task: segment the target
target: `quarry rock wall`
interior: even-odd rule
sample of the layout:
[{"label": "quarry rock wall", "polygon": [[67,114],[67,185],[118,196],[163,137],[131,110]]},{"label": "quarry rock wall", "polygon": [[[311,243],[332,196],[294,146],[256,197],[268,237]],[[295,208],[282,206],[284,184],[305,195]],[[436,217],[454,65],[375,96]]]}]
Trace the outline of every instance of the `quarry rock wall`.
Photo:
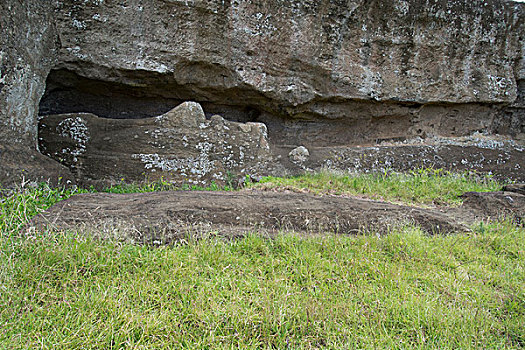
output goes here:
[{"label": "quarry rock wall", "polygon": [[[130,119],[160,116],[186,100],[201,103],[208,119],[214,114],[235,122],[261,122],[267,124],[270,144],[316,147],[369,145],[390,140],[433,137],[459,137],[477,133],[505,135],[525,143],[525,4],[501,0],[333,0],[329,1],[307,0],[85,0],[25,1],[5,0],[0,3],[0,156],[3,164],[0,176],[1,183],[21,169],[33,169],[34,174],[47,173],[40,165],[59,166],[36,155],[38,116],[72,113],[91,113],[104,118]],[[17,162],[17,152],[29,153]]]}]

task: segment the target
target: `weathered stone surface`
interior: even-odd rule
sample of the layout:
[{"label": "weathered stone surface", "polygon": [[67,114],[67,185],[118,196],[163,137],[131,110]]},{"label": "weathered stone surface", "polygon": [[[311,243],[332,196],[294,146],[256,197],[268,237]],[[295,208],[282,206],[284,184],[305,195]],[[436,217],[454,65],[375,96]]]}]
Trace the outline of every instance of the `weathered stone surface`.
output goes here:
[{"label": "weathered stone surface", "polygon": [[4,0],[0,3],[0,135],[0,143],[24,143],[26,147],[36,144],[37,126],[36,119],[39,101],[44,92],[45,86],[45,80],[54,63],[56,33],[52,15],[54,10],[50,1],[30,1]]},{"label": "weathered stone surface", "polygon": [[525,183],[520,183],[516,184],[513,184],[507,185],[503,187],[503,191],[512,192],[519,193],[517,194],[525,195]]},{"label": "weathered stone surface", "polygon": [[71,0],[60,0],[57,25],[61,41],[60,61],[50,79],[48,92],[42,104],[44,113],[91,112],[104,117],[149,116],[163,113],[171,106],[184,100],[200,101],[206,110],[232,120],[265,122],[269,129],[271,142],[298,146],[306,142],[320,146],[361,144],[383,138],[435,135],[445,136],[466,135],[476,131],[500,132],[524,139],[525,131],[523,95],[523,40],[525,13],[523,4],[501,1],[450,1],[396,0],[368,2],[363,0],[322,2],[273,0],[262,3],[249,1],[178,1],[120,2],[86,1],[81,5]]},{"label": "weathered stone surface", "polygon": [[[524,15],[523,4],[501,1],[455,1],[394,0],[384,1],[342,0],[326,2],[306,0],[298,1],[274,0],[259,2],[246,0],[234,1],[124,1],[118,2],[90,0],[79,3],[73,0],[58,0],[57,26],[61,42],[61,67],[68,68],[86,77],[129,84],[148,84],[147,77],[140,72],[153,72],[163,77],[163,82],[196,88],[210,97],[228,89],[251,90],[285,106],[296,106],[313,101],[355,99],[395,100],[419,102],[513,102],[517,96],[516,81],[520,71]],[[177,91],[165,91],[163,95],[176,95]]]},{"label": "weathered stone surface", "polygon": [[158,117],[141,119],[106,119],[84,113],[47,116],[40,121],[40,148],[42,152],[70,168],[80,182],[88,184],[102,184],[106,185],[122,181],[131,182],[152,181],[162,178],[167,181],[182,183],[204,185],[213,181],[221,183],[235,179],[227,177],[260,173],[271,159],[266,128],[262,123],[238,123],[225,120],[219,116],[214,116],[207,120],[201,106],[194,102],[187,102]]},{"label": "weathered stone surface", "polygon": [[280,230],[307,233],[323,233],[354,234],[368,230],[386,235],[394,227],[408,223],[416,224],[429,233],[446,233],[469,230],[460,221],[438,211],[397,205],[384,202],[337,196],[317,196],[309,194],[251,191],[225,192],[174,191],[137,194],[81,194],[61,202],[35,218],[29,226],[40,230],[46,226],[62,230],[84,231],[99,235],[108,235],[112,238],[131,238],[136,241],[151,243],[155,241],[164,243],[183,238],[195,233],[206,234],[212,232],[227,236],[235,236],[249,232],[274,233]]},{"label": "weathered stone surface", "polygon": [[39,152],[26,147],[22,147],[18,144],[10,145],[4,145],[0,143],[0,190],[30,182],[48,182],[52,185],[57,185],[66,186],[75,184],[75,180],[68,168],[45,156]]},{"label": "weathered stone surface", "polygon": [[394,142],[365,147],[309,147],[310,156],[308,161],[298,164],[286,160],[286,156],[292,147],[275,147],[274,152],[281,155],[282,167],[295,174],[300,173],[305,169],[312,170],[322,170],[347,171],[352,173],[397,171],[403,172],[418,168],[446,169],[455,172],[461,172],[465,171],[477,174],[491,174],[497,179],[503,181],[525,181],[525,148],[511,140],[496,139],[480,135],[476,137],[460,138],[443,138],[425,141],[421,140],[409,140],[402,142]]},{"label": "weathered stone surface", "polygon": [[53,20],[53,4],[48,1],[31,1],[1,0],[0,5],[0,187],[11,186],[29,180],[41,181],[50,180],[56,184],[61,177],[62,184],[73,179],[67,169],[39,153],[36,148],[38,104],[45,89],[45,80],[55,61],[56,30]]}]

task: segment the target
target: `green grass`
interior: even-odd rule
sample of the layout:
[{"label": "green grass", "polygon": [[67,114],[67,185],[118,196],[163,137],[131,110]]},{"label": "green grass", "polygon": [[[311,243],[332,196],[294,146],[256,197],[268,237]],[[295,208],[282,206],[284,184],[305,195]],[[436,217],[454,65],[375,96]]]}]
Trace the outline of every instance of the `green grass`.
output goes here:
[{"label": "green grass", "polygon": [[34,216],[60,201],[66,199],[75,194],[90,192],[88,190],[73,188],[52,188],[44,182],[34,187],[26,187],[17,189],[12,191],[6,192],[5,196],[0,196],[0,235],[16,232]]},{"label": "green grass", "polygon": [[316,173],[286,178],[266,177],[260,183],[251,185],[252,188],[267,189],[285,189],[299,191],[307,191],[319,194],[335,194],[362,195],[372,198],[416,204],[437,204],[456,205],[462,202],[458,196],[466,192],[473,191],[479,192],[500,190],[503,185],[489,177],[482,177],[475,174],[463,173],[458,174],[438,169],[418,169],[407,174],[395,173],[348,174],[344,175],[327,172]]},{"label": "green grass", "polygon": [[[272,239],[253,234],[238,240],[211,238],[155,248],[94,239],[83,233],[38,232],[30,236],[19,234],[19,230],[34,214],[73,194],[94,191],[79,189],[53,189],[44,184],[34,188],[20,189],[0,198],[0,349],[166,349],[281,348],[300,349],[409,348],[459,349],[477,348],[525,348],[525,228],[502,222],[479,224],[470,232],[446,236],[427,236],[415,227],[405,227],[384,235],[302,237],[286,233]],[[500,185],[490,179],[422,170],[409,175],[361,175],[356,177],[321,174],[289,179],[267,179],[260,186],[300,189],[321,193],[359,193],[371,196],[377,191],[381,197],[415,203],[433,203],[439,198],[446,203],[457,203],[461,191],[499,189]],[[118,185],[105,191],[120,193],[175,189],[171,185],[161,182],[139,186]],[[213,185],[208,190],[222,189]]]},{"label": "green grass", "polygon": [[147,192],[170,191],[176,190],[193,191],[233,191],[235,187],[230,183],[223,186],[216,184],[218,183],[213,182],[208,186],[204,186],[185,184],[180,186],[170,183],[163,179],[157,181],[138,184],[121,183],[104,189],[102,192],[115,193],[142,193]]},{"label": "green grass", "polygon": [[521,348],[525,346],[525,231],[506,223],[479,226],[470,234],[430,237],[413,228],[406,228],[383,237],[369,236],[332,236],[303,238],[286,233],[273,240],[251,235],[243,239],[228,241],[212,238],[187,244],[154,248],[99,241],[81,235],[45,233],[26,239],[2,238],[0,258],[0,348],[94,349],[257,348],[332,348],[433,348],[437,349],[500,348]]}]

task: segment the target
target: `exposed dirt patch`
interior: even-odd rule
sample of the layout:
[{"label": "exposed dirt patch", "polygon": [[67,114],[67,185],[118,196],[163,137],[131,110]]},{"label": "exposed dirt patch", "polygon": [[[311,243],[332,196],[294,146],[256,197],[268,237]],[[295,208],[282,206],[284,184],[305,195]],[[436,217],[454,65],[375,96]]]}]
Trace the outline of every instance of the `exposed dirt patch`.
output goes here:
[{"label": "exposed dirt patch", "polygon": [[[499,191],[497,192],[489,192],[485,193],[475,192],[470,192],[466,193],[461,196],[464,202],[461,210],[465,211],[465,215],[472,214],[474,215],[474,220],[478,219],[496,219],[502,217],[506,217],[521,225],[525,224],[525,195],[517,192],[505,191]],[[519,188],[518,185],[512,185],[510,189]],[[520,188],[524,188],[522,184]]]}]

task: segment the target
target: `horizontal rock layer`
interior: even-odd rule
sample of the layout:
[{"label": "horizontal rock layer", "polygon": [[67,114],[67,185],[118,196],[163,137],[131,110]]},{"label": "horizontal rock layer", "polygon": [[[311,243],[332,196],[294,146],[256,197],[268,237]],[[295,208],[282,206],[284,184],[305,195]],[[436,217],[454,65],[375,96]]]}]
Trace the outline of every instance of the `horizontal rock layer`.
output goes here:
[{"label": "horizontal rock layer", "polygon": [[[477,142],[465,143],[453,142],[449,139],[424,143],[397,143],[390,145],[380,145],[372,147],[329,147],[309,148],[310,156],[305,162],[282,165],[290,171],[298,174],[306,170],[318,170],[343,171],[353,173],[366,173],[371,172],[386,173],[391,171],[406,172],[411,170],[424,168],[445,169],[454,172],[462,172],[480,175],[492,175],[500,181],[525,181],[525,153],[523,147],[492,140],[488,141],[481,140]],[[290,148],[282,148],[275,152],[281,154],[283,160]]]},{"label": "horizontal rock layer", "polygon": [[447,233],[469,230],[460,221],[438,211],[404,206],[369,200],[331,196],[321,197],[309,194],[249,191],[239,192],[226,192],[173,191],[137,194],[108,194],[102,193],[77,195],[54,206],[41,215],[37,216],[27,228],[70,230],[120,239],[132,239],[139,242],[150,243],[168,243],[174,240],[185,239],[188,235],[216,233],[227,236],[234,236],[256,231],[261,232],[275,233],[280,230],[307,233],[324,233],[355,234],[369,230],[375,233],[386,234],[393,228],[409,223],[418,225],[428,233]]},{"label": "horizontal rock layer", "polygon": [[126,1],[117,3],[94,0],[81,3],[61,0],[56,23],[61,47],[58,68],[48,82],[48,91],[41,106],[45,113],[91,112],[104,117],[149,116],[164,113],[164,109],[187,100],[198,101],[208,111],[231,120],[264,122],[272,129],[285,132],[274,138],[298,144],[290,134],[299,133],[308,140],[316,137],[309,129],[321,126],[321,133],[341,130],[336,144],[358,144],[375,139],[404,136],[438,135],[443,136],[463,135],[482,130],[525,138],[524,86],[525,76],[524,45],[525,13],[523,4],[500,1],[435,1],[431,0],[347,1],[293,1],[273,0],[262,3],[250,1]]},{"label": "horizontal rock layer", "polygon": [[496,192],[484,193],[470,192],[463,195],[464,205],[458,208],[425,209],[357,198],[325,195],[319,196],[302,193],[252,191],[226,192],[173,191],[167,192],[132,194],[112,194],[102,193],[77,195],[59,203],[34,218],[26,227],[27,232],[48,228],[85,233],[113,239],[131,240],[141,243],[168,243],[178,240],[214,234],[232,237],[254,232],[274,234],[279,231],[293,231],[309,234],[325,233],[354,234],[370,231],[383,236],[400,225],[415,224],[429,234],[468,231],[468,226],[478,221],[505,217],[519,224],[523,224],[525,209],[525,196],[519,193],[507,192]]},{"label": "horizontal rock layer", "polygon": [[[172,84],[213,100],[227,91],[239,90],[256,97],[265,97],[274,108],[295,107],[319,100],[334,99],[371,99],[383,101],[442,102],[464,103],[469,102],[515,102],[518,81],[524,79],[523,44],[525,13],[523,4],[501,1],[485,1],[391,0],[387,1],[343,0],[330,1],[304,0],[299,1],[275,0],[260,2],[248,0],[217,1],[207,0],[178,1],[154,0],[141,1],[58,0],[57,27],[61,46],[59,66],[76,72],[82,76],[134,86]],[[155,92],[164,97],[175,97],[180,92],[160,89]],[[144,72],[156,73],[160,78],[149,81]]]}]

